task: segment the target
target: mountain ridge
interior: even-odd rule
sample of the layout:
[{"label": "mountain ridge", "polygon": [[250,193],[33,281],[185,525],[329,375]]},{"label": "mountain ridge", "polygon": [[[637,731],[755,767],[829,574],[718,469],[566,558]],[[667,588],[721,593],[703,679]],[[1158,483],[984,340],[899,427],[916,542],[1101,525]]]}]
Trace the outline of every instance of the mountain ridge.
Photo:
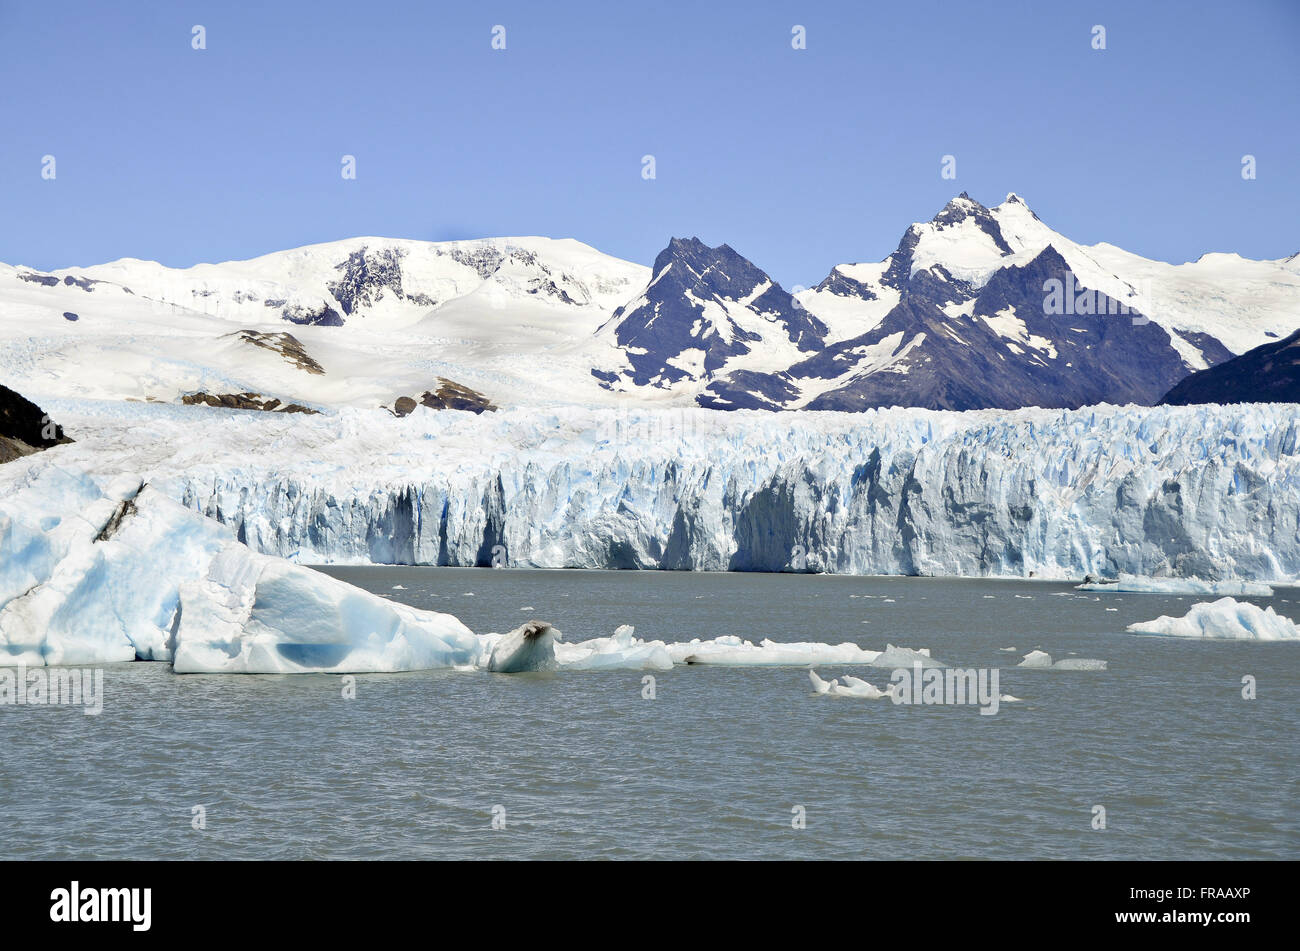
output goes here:
[{"label": "mountain ridge", "polygon": [[[452,378],[504,407],[537,403],[698,405],[716,409],[821,410],[896,405],[951,409],[1075,406],[1101,401],[1152,403],[1184,377],[1291,333],[1300,309],[1300,258],[1256,261],[1217,251],[1179,266],[1145,259],[1110,244],[1080,245],[1051,230],[1015,192],[990,209],[962,191],[927,221],[913,222],[882,262],[834,264],[816,287],[789,291],[727,242],[711,248],[698,238],[672,237],[650,267],[612,257],[574,239],[515,237],[439,242],[363,237],[324,242],[238,261],[176,269],[134,258],[49,272],[0,264],[0,377],[38,394],[175,401],[198,392],[250,392],[321,408],[345,405],[377,407]],[[229,343],[231,334],[275,334],[291,328],[322,373],[312,380]],[[1056,314],[1042,283],[1060,281]]]}]

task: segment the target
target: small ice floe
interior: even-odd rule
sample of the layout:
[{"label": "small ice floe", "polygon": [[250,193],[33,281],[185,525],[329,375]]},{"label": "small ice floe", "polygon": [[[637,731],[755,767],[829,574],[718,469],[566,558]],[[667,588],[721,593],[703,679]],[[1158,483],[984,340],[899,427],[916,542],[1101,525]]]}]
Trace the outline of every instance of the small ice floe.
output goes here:
[{"label": "small ice floe", "polygon": [[1237,580],[1210,581],[1197,578],[1146,577],[1121,573],[1115,582],[1090,582],[1077,586],[1079,590],[1116,593],[1154,593],[1184,595],[1236,596],[1243,597],[1271,597],[1274,591],[1268,583]]},{"label": "small ice floe", "polygon": [[462,596],[471,597],[476,595],[472,592],[464,592]]},{"label": "small ice floe", "polygon": [[530,612],[536,609],[532,606],[526,606],[520,609],[521,612]]},{"label": "small ice floe", "polygon": [[1020,699],[1008,694],[1004,694],[999,696],[999,702],[1007,703],[1024,702]]},{"label": "small ice floe", "polygon": [[1064,670],[1107,670],[1107,662],[1103,660],[1080,658],[1068,658],[1054,662],[1050,654],[1044,651],[1036,649],[1026,654],[1018,667],[1022,668]]},{"label": "small ice floe", "polygon": [[1116,608],[1105,608],[1104,610],[1107,612],[1116,612],[1119,610]]},{"label": "small ice floe", "polygon": [[999,651],[1006,652],[1013,652],[1017,651],[1017,647],[1011,646],[1009,647],[999,648]]},{"label": "small ice floe", "polygon": [[696,639],[686,643],[677,642],[665,645],[675,663],[691,665],[742,666],[798,666],[807,667],[819,664],[873,664],[884,652],[864,649],[850,642],[834,645],[812,642],[776,642],[765,639],[756,644],[731,635],[703,641]]},{"label": "small ice floe", "polygon": [[1126,630],[1135,633],[1207,639],[1223,639],[1265,641],[1300,641],[1300,627],[1288,617],[1277,614],[1272,607],[1262,608],[1248,602],[1238,602],[1229,596],[1216,601],[1196,603],[1184,617],[1161,616],[1155,620],[1130,624]]},{"label": "small ice floe", "polygon": [[669,670],[675,665],[665,643],[658,641],[643,641],[635,638],[633,625],[620,625],[610,637],[596,638],[571,644],[559,643],[556,647],[557,659],[562,670],[633,669]]},{"label": "small ice floe", "polygon": [[928,648],[914,649],[887,644],[886,650],[868,662],[873,666],[895,669],[902,668],[911,668],[919,664],[922,668],[943,667],[947,665],[931,656],[931,652]]},{"label": "small ice floe", "polygon": [[[868,650],[848,642],[837,645],[812,642],[776,642],[765,639],[756,644],[731,635],[706,640],[696,639],[686,642],[645,641],[635,638],[633,626],[623,624],[612,636],[565,643],[557,633],[554,651],[558,670],[623,669],[669,669],[674,666],[775,667],[779,666],[810,667],[817,665],[848,665],[910,666],[915,659],[928,666],[944,666],[929,657],[929,651],[889,647],[884,651]],[[484,655],[492,653],[502,634],[482,635]],[[881,665],[881,657],[891,662]]]},{"label": "small ice floe", "polygon": [[896,603],[895,599],[889,598],[885,598],[883,603]]},{"label": "small ice floe", "polygon": [[1021,595],[1017,594],[1012,597],[1019,599],[1033,599],[1033,596]]},{"label": "small ice floe", "polygon": [[984,594],[983,599],[995,599],[995,596],[991,595],[985,595]]},{"label": "small ice floe", "polygon": [[879,699],[892,696],[898,690],[898,684],[891,684],[883,691],[868,682],[849,675],[844,675],[840,678],[827,681],[820,678],[815,670],[809,669],[809,676],[816,695],[870,699]]},{"label": "small ice floe", "polygon": [[392,586],[391,590],[407,590],[404,585],[397,584],[397,585]]}]

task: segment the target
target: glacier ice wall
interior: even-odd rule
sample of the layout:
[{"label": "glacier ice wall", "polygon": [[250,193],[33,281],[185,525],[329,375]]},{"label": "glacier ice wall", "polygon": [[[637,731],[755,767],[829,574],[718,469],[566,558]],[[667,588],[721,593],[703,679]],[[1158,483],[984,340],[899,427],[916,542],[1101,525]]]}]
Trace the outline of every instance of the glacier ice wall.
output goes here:
[{"label": "glacier ice wall", "polygon": [[850,573],[1072,578],[1132,574],[1287,581],[1300,576],[1300,417],[1295,406],[1094,407],[1081,410],[951,413],[896,408],[855,414],[558,409],[476,415],[422,411],[402,420],[359,409],[290,421],[220,410],[182,415],[167,407],[133,407],[131,419],[89,418],[70,400],[55,410],[79,419],[77,453],[106,440],[170,496],[231,526],[239,539],[261,552],[312,562],[712,570],[799,570]]}]

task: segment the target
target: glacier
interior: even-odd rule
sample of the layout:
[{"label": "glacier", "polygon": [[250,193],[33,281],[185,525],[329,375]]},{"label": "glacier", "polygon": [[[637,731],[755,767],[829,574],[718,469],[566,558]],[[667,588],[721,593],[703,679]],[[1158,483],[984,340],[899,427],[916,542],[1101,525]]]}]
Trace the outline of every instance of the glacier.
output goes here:
[{"label": "glacier", "polygon": [[1287,617],[1277,614],[1271,606],[1263,609],[1248,602],[1238,602],[1229,596],[1216,601],[1197,603],[1182,617],[1163,616],[1151,621],[1133,623],[1126,630],[1135,633],[1195,638],[1262,641],[1300,641],[1300,626]]},{"label": "glacier", "polygon": [[318,416],[286,418],[214,408],[49,399],[49,408],[78,440],[53,452],[99,475],[135,472],[176,501],[229,526],[236,537],[258,552],[310,563],[778,571],[1067,579],[1132,575],[1293,583],[1300,573],[1300,417],[1290,404],[958,412],[905,409],[797,414],[562,407],[476,415],[419,409],[407,418],[347,408]]}]

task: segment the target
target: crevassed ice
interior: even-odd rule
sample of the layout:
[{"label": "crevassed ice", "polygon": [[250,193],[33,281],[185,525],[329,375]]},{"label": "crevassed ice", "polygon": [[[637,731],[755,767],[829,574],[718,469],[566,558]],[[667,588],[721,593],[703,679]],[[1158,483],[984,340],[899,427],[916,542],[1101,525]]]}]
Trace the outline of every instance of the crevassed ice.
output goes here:
[{"label": "crevassed ice", "polygon": [[53,409],[86,438],[59,451],[71,459],[100,451],[94,459],[125,458],[172,498],[225,522],[255,550],[311,562],[476,565],[497,551],[508,566],[788,571],[790,567],[845,573],[1070,578],[1134,575],[1288,582],[1300,576],[1300,422],[1293,408],[1279,405],[1096,408],[958,414],[909,409],[844,414],[580,409],[520,410],[493,414],[419,413],[404,419],[362,410],[270,421],[231,411],[176,413],[169,407],[115,407],[57,400]]}]

